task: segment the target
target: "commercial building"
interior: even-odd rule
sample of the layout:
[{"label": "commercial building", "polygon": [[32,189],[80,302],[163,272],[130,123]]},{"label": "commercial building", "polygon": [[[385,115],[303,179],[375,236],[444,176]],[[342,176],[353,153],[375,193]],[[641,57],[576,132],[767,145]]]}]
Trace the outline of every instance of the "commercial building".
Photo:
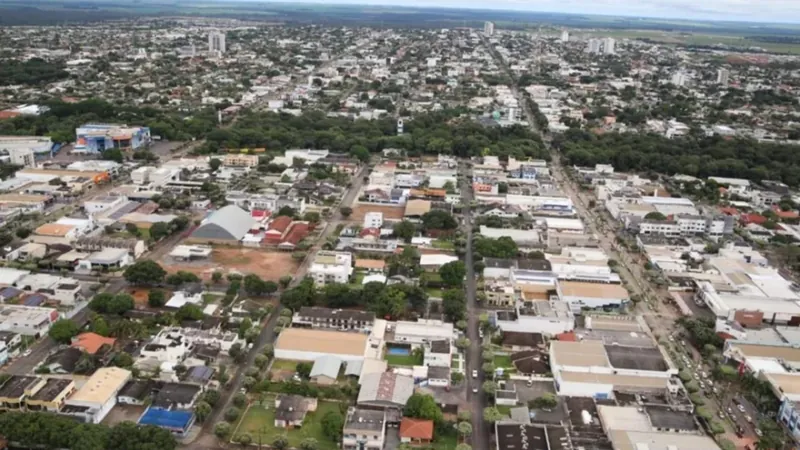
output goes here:
[{"label": "commercial building", "polygon": [[146,127],[141,127],[111,124],[87,124],[74,130],[77,138],[72,152],[81,153],[101,153],[106,150],[110,149],[129,150],[136,150],[145,147],[151,143],[150,129]]},{"label": "commercial building", "polygon": [[528,303],[524,306],[519,306],[511,310],[497,311],[490,315],[490,320],[504,332],[521,332],[539,333],[545,336],[553,336],[574,330],[575,318],[567,304],[558,300],[542,300]]},{"label": "commercial building", "polygon": [[54,378],[40,378],[27,393],[25,401],[26,409],[33,411],[38,411],[59,412],[64,405],[66,400],[76,390],[74,381],[70,379]]},{"label": "commercial building", "polygon": [[704,435],[683,434],[664,432],[642,432],[636,431],[614,430],[609,433],[609,437],[615,450],[640,450],[644,449],[651,450],[719,450],[720,448],[712,438]]},{"label": "commercial building", "polygon": [[41,337],[48,332],[52,324],[59,318],[59,314],[56,309],[40,307],[13,305],[0,305],[0,331],[8,331],[26,336],[31,336],[37,338]]},{"label": "commercial building", "polygon": [[455,337],[453,324],[431,319],[429,320],[420,320],[416,322],[404,321],[390,322],[387,327],[388,330],[394,329],[394,342],[411,344],[413,346],[421,346],[434,341],[446,340],[451,341]]},{"label": "commercial building", "polygon": [[105,367],[97,370],[85,383],[82,387],[66,400],[62,413],[76,416],[88,423],[100,423],[117,403],[117,395],[126,383],[131,379],[132,375],[130,371],[114,367]]},{"label": "commercial building", "polygon": [[313,279],[315,284],[319,286],[323,286],[327,284],[338,283],[344,284],[348,283],[353,270],[352,254],[347,252],[319,251],[316,255],[308,270],[308,274]]},{"label": "commercial building", "polygon": [[[51,152],[53,145],[51,138],[44,136],[0,136],[0,153],[7,153],[9,159],[12,164],[18,164],[13,162],[15,158],[14,154],[25,156],[31,153],[36,154],[47,154]],[[27,164],[20,164],[21,165],[30,166]]]},{"label": "commercial building", "polygon": [[363,333],[369,333],[373,328],[375,321],[375,314],[371,312],[354,310],[335,309],[320,307],[301,307],[299,311],[295,313],[292,319],[292,326],[300,328],[316,328],[346,331],[355,331]]},{"label": "commercial building", "polygon": [[625,287],[620,284],[573,281],[567,281],[559,280],[558,287],[558,291],[560,299],[568,304],[573,312],[577,314],[584,308],[594,309],[603,308],[612,308],[619,309],[624,307],[629,301],[629,294]]},{"label": "commercial building", "polygon": [[365,375],[360,382],[361,386],[357,400],[357,406],[363,406],[390,409],[402,409],[406,404],[408,400],[414,392],[414,381],[412,377],[390,372],[383,372]]},{"label": "commercial building", "polygon": [[192,233],[189,237],[188,241],[199,243],[225,243],[229,244],[241,241],[257,222],[249,213],[238,207],[233,205],[228,205],[210,214]]},{"label": "commercial building", "polygon": [[364,359],[368,342],[368,335],[360,333],[330,331],[316,329],[288,328],[283,330],[276,340],[274,352],[276,358],[298,361],[314,361],[325,355],[334,355],[345,361],[360,361]]}]

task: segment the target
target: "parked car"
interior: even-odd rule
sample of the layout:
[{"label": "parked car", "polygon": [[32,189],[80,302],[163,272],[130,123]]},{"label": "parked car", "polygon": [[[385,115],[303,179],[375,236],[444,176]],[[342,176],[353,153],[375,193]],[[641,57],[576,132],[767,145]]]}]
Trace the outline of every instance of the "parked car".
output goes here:
[{"label": "parked car", "polygon": [[742,404],[738,404],[737,407],[738,410],[743,413],[746,411],[744,406]]},{"label": "parked car", "polygon": [[477,378],[478,376],[478,371],[476,370],[472,370],[472,376],[473,378]]}]

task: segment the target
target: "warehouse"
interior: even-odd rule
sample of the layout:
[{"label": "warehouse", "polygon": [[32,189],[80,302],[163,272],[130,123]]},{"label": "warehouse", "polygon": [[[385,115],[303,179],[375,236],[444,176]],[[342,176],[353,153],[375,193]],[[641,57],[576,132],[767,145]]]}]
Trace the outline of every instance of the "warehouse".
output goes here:
[{"label": "warehouse", "polygon": [[319,358],[328,355],[334,355],[345,361],[360,361],[364,360],[369,335],[363,333],[330,331],[314,329],[289,328],[282,331],[275,344],[274,354],[277,359],[300,361],[315,361]]},{"label": "warehouse", "polygon": [[252,229],[256,222],[249,213],[238,207],[233,205],[228,205],[209,215],[191,235],[188,239],[188,241],[199,243],[218,243],[229,244],[239,242]]}]

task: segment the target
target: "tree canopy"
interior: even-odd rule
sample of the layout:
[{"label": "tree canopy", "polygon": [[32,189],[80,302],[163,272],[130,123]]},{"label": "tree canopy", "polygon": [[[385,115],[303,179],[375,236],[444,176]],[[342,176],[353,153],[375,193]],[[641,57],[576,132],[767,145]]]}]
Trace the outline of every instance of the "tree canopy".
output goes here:
[{"label": "tree canopy", "polygon": [[438,424],[444,420],[441,409],[432,396],[424,394],[414,393],[408,400],[404,409],[404,416],[421,419],[431,420]]},{"label": "tree canopy", "polygon": [[158,284],[164,281],[166,276],[166,272],[157,262],[150,260],[140,260],[129,266],[125,269],[124,276],[129,283],[139,285],[149,285]]}]

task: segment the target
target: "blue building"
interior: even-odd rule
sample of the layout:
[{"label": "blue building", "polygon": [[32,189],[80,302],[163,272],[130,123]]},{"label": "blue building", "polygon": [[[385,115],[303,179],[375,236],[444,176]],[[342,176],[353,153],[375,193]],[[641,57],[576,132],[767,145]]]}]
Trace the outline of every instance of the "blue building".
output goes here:
[{"label": "blue building", "polygon": [[790,432],[793,439],[796,443],[800,442],[800,404],[797,402],[784,397],[778,413],[778,421],[786,427]]},{"label": "blue building", "polygon": [[165,429],[179,437],[184,437],[188,432],[196,420],[195,414],[190,411],[173,410],[156,407],[149,407],[142,415],[137,423],[140,425],[150,425]]},{"label": "blue building", "polygon": [[132,127],[124,125],[106,124],[88,124],[76,129],[76,142],[73,151],[80,153],[100,153],[108,149],[131,150],[136,150],[145,147],[151,143],[151,135],[149,127]]}]

